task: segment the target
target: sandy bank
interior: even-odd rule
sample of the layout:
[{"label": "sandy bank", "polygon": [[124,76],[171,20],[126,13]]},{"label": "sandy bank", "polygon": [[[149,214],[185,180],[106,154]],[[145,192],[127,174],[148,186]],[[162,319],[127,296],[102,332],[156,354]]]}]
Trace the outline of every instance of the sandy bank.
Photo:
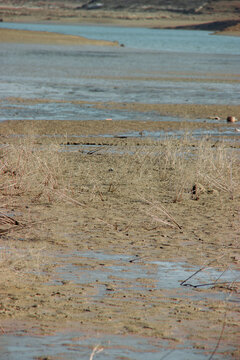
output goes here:
[{"label": "sandy bank", "polygon": [[88,45],[111,46],[118,46],[118,43],[109,41],[88,39],[83,37],[61,34],[45,32],[35,31],[18,30],[10,29],[0,29],[0,43],[33,43],[37,44],[62,45]]}]

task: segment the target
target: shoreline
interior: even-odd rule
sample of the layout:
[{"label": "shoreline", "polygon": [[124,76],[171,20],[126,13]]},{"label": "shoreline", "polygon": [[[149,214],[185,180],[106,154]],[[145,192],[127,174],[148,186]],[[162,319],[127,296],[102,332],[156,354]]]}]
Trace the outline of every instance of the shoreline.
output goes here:
[{"label": "shoreline", "polygon": [[[23,30],[15,29],[4,28],[0,28],[0,43],[24,43],[58,45],[84,45],[107,46],[121,46],[117,41],[110,41],[106,40],[90,39],[80,36],[69,35],[52,32],[42,31]],[[240,36],[240,30],[235,31],[235,26],[233,26],[233,30],[229,30],[217,31],[210,30],[213,35],[236,36],[236,37]],[[156,29],[162,29],[191,30],[191,26],[187,25],[186,26],[164,27],[150,27]],[[58,22],[52,21],[54,22],[39,22],[43,24],[49,23],[54,24],[59,23],[69,25],[69,22]],[[94,24],[94,25],[105,26],[120,26],[119,24],[106,24],[102,23],[100,24]],[[209,31],[206,29],[199,29],[192,25],[192,30]],[[35,21],[31,21],[27,22],[33,24],[38,23]],[[89,23],[84,23],[84,25],[89,26],[93,25]],[[135,27],[146,27],[139,24]],[[127,27],[130,25],[120,25],[123,27]],[[22,23],[22,21],[15,21],[19,23]],[[78,24],[76,21],[76,23],[72,22],[71,24]]]},{"label": "shoreline", "polygon": [[41,6],[33,8],[27,6],[14,7],[16,6],[0,6],[0,18],[2,22],[39,23],[70,24],[99,25],[109,26],[132,27],[167,29],[197,29],[218,32],[228,35],[240,36],[240,21],[237,13],[232,10],[227,13],[222,12],[194,13],[186,13],[174,12],[169,10],[143,11],[134,11],[129,9],[117,10],[83,10],[69,5],[64,7],[55,5],[53,8]]}]

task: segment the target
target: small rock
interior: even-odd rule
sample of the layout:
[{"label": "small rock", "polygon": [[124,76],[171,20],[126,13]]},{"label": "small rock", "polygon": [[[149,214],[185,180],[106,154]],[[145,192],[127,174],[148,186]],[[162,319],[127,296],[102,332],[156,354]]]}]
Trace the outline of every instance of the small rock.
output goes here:
[{"label": "small rock", "polygon": [[237,121],[236,117],[232,116],[228,116],[227,118],[227,122],[233,123]]},{"label": "small rock", "polygon": [[194,184],[191,191],[192,195],[192,199],[197,200],[198,200],[200,195],[204,193],[206,193],[206,189],[205,188],[202,184],[198,183]]}]

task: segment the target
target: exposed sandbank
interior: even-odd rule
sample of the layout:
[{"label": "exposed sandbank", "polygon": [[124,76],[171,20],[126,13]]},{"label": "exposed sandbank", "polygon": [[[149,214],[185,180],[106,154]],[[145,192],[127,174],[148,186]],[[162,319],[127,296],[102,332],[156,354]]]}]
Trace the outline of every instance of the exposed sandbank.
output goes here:
[{"label": "exposed sandbank", "polygon": [[111,46],[119,46],[118,42],[114,42],[101,40],[95,40],[89,39],[79,36],[68,35],[55,33],[35,31],[20,30],[10,29],[0,29],[0,43],[31,43],[38,44],[61,45],[88,45]]}]

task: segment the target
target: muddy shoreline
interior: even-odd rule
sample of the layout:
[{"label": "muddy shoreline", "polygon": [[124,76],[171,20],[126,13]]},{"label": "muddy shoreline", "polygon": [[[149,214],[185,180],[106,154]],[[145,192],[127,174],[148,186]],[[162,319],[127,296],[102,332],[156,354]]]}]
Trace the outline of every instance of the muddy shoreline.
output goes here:
[{"label": "muddy shoreline", "polygon": [[[194,168],[196,164],[185,160],[179,165],[174,161],[171,165],[170,154],[186,152],[195,153],[200,167],[202,146],[205,156],[216,149],[207,142],[201,145],[201,141],[181,140],[152,141],[148,139],[115,139],[111,146],[101,146],[100,151],[76,145],[68,152],[72,135],[88,135],[94,127],[95,133],[102,130],[108,132],[138,125],[130,122],[104,122],[44,121],[10,121],[0,123],[2,171],[1,195],[5,213],[9,213],[18,221],[18,225],[9,225],[1,235],[2,258],[1,263],[4,269],[4,279],[1,283],[1,332],[7,334],[20,326],[28,333],[32,331],[44,334],[55,333],[58,328],[107,332],[110,325],[112,334],[132,334],[168,340],[171,349],[188,340],[210,352],[216,343],[224,323],[224,332],[221,343],[223,349],[232,348],[228,358],[238,358],[237,333],[238,303],[225,300],[236,296],[239,284],[232,278],[230,282],[204,289],[181,288],[180,281],[185,280],[181,274],[176,280],[176,288],[170,290],[157,288],[156,261],[177,263],[182,262],[197,268],[207,265],[220,271],[239,268],[239,259],[237,255],[239,232],[239,186],[224,189],[223,179],[218,179],[219,185],[207,181],[203,177],[196,193],[192,189],[197,180]],[[125,272],[100,279],[84,282],[84,271],[108,274],[110,267],[125,267]],[[124,280],[124,274],[139,269],[153,275],[150,280],[139,277],[138,281]],[[239,158],[232,168],[232,181],[239,181]],[[58,274],[61,268],[65,277],[69,268],[70,274],[65,278]],[[43,168],[49,172],[47,178],[42,172]],[[109,258],[101,258],[102,254],[109,254]],[[122,150],[131,152],[121,156]],[[25,160],[17,155],[27,156]],[[51,133],[53,138],[45,137]],[[116,255],[120,258],[114,261]]]}]

